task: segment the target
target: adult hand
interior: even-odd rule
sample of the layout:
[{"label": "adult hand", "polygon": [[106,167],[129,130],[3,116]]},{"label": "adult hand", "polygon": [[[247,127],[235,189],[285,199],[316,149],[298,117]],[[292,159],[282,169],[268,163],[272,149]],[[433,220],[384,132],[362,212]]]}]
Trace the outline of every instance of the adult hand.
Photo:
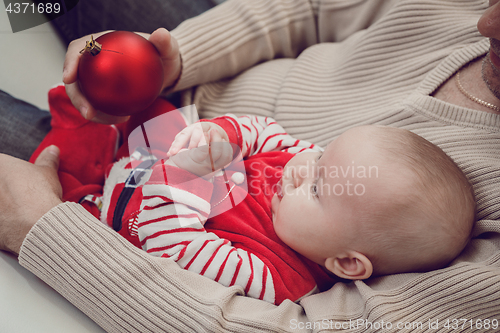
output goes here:
[{"label": "adult hand", "polygon": [[19,254],[22,243],[32,226],[48,211],[62,202],[62,190],[57,173],[59,161],[59,149],[54,146],[48,146],[38,157],[34,165],[30,163],[4,154],[0,154],[0,170],[1,174],[0,181],[0,232],[0,249]]},{"label": "adult hand", "polygon": [[[80,51],[85,48],[86,42],[90,40],[90,35],[88,35],[76,40],[72,41],[68,47],[65,59],[63,71],[63,82],[65,83],[66,91],[73,104],[79,111],[85,119],[91,120],[98,123],[111,124],[123,122],[129,118],[128,116],[122,117],[109,115],[95,109],[85,97],[82,93],[77,82],[78,76],[78,66],[81,55]],[[163,63],[164,73],[163,89],[173,86],[180,75],[181,69],[181,62],[178,43],[174,37],[165,28],[159,28],[151,34],[137,33],[149,40],[158,50]],[[95,39],[109,31],[93,34]]]}]

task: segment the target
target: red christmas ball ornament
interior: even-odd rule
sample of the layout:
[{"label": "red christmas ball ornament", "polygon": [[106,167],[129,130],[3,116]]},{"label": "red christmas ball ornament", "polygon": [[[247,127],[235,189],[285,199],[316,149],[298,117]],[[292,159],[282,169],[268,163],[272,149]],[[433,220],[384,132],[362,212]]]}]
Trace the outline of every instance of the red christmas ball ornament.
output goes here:
[{"label": "red christmas ball ornament", "polygon": [[79,85],[82,92],[94,108],[110,115],[122,116],[129,115],[142,111],[152,104],[161,92],[164,76],[162,62],[159,54],[155,47],[148,40],[134,33],[125,31],[115,31],[103,35],[94,40],[88,41],[79,62],[78,75]]}]

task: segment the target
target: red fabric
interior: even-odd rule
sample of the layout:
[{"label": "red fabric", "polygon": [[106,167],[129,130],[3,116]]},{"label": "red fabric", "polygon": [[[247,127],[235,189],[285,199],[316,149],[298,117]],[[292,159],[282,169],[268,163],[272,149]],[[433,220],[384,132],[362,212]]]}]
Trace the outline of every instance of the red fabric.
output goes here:
[{"label": "red fabric", "polygon": [[[117,142],[119,137],[117,129],[108,125],[98,124],[84,119],[72,104],[67,95],[64,86],[59,86],[50,90],[48,95],[50,112],[52,116],[51,125],[51,130],[31,157],[30,162],[34,162],[42,150],[48,146],[55,145],[59,147],[60,151],[59,177],[63,190],[63,200],[78,202],[84,195],[101,193],[104,180],[104,173],[108,164],[114,161]],[[84,204],[86,208],[95,216],[99,217],[99,210],[92,204]]]},{"label": "red fabric", "polygon": [[[126,139],[120,148],[117,155],[117,160],[130,155],[136,147],[143,143],[147,143],[156,157],[160,159],[166,157],[166,153],[174,139],[176,134],[186,127],[185,121],[180,112],[169,112],[176,110],[175,106],[162,98],[158,98],[152,105],[142,112],[131,116],[129,120],[123,124],[123,135]],[[129,142],[133,146],[129,148]]]},{"label": "red fabric", "polygon": [[206,181],[199,181],[203,179],[189,172],[178,172],[179,168],[169,165],[164,165],[161,160],[154,168],[154,170],[148,181],[149,184],[168,184],[173,187],[180,188],[185,191],[189,192],[209,202],[211,198],[211,189],[212,187],[210,183]]},{"label": "red fabric", "polygon": [[[110,164],[123,157],[129,155],[128,137],[131,133],[137,137],[142,131],[133,131],[139,125],[175,109],[173,105],[163,99],[159,98],[147,109],[142,113],[134,115],[125,123],[114,126],[99,124],[91,121],[85,120],[71,102],[66,93],[64,86],[59,86],[50,90],[48,95],[50,112],[52,116],[51,124],[52,128],[30,158],[30,162],[34,162],[42,150],[51,145],[56,145],[60,150],[60,162],[58,175],[63,189],[63,200],[77,202],[86,195],[91,194],[101,196],[105,177]],[[158,148],[156,152],[160,151],[160,147],[172,140],[175,135],[186,126],[185,122],[180,113],[172,113],[168,118],[168,124],[158,119],[149,123],[148,137],[151,145]],[[99,219],[100,212],[94,204],[84,202],[83,206]]]},{"label": "red fabric", "polygon": [[223,116],[222,117],[218,117],[210,120],[203,120],[205,119],[200,120],[201,122],[208,121],[216,124],[222,127],[225,131],[228,136],[230,142],[235,144],[239,147],[241,147],[242,143],[242,138],[237,127],[238,125],[233,123],[236,121],[232,118]]}]

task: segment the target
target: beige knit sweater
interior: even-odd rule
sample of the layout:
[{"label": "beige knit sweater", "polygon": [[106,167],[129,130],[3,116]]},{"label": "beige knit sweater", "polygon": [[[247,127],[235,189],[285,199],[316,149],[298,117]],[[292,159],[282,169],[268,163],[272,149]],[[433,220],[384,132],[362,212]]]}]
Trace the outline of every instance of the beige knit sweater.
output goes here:
[{"label": "beige knit sweater", "polygon": [[461,256],[447,268],[427,273],[402,274],[349,283],[338,283],[329,291],[307,297],[298,304],[285,301],[279,306],[242,296],[240,287],[226,288],[213,281],[181,269],[172,261],[152,257],[130,245],[75,204],[62,204],[45,215],[34,227],[24,242],[19,259],[21,264],[45,281],[109,332],[198,332],[213,331],[244,332],[288,332],[334,330],[345,332],[370,332],[382,327],[381,332],[453,332],[494,330],[495,319],[500,321],[500,115],[457,107],[428,96],[442,83],[467,62],[487,52],[490,43],[476,31],[476,22],[487,6],[487,0],[229,0],[220,6],[179,26],[174,33],[180,44],[184,67],[177,89],[198,88],[189,90],[186,101],[194,101],[205,118],[227,113],[274,116],[294,136],[324,145],[350,127],[363,124],[383,124],[409,129],[438,145],[456,161],[474,184],[478,205],[478,221],[474,229],[474,238]]}]

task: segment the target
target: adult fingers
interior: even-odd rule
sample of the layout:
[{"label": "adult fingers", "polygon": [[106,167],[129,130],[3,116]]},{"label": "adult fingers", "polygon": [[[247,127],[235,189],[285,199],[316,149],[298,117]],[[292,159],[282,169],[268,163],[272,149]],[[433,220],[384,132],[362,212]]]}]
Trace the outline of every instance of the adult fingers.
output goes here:
[{"label": "adult fingers", "polygon": [[131,116],[115,116],[107,114],[95,109],[88,101],[82,93],[77,82],[69,84],[65,85],[66,92],[72,103],[75,107],[85,119],[90,120],[97,123],[106,124],[115,124],[124,122],[128,120]]},{"label": "adult fingers", "polygon": [[175,39],[173,39],[169,31],[164,28],[159,28],[153,32],[150,36],[148,40],[155,46],[160,54],[161,59],[170,60],[174,59],[177,55],[179,50],[176,41],[174,42]]},{"label": "adult fingers", "polygon": [[177,40],[171,35],[169,31],[163,28],[159,28],[150,35],[148,40],[154,45],[159,52],[162,60],[164,72],[164,79],[163,88],[172,87],[179,77],[181,70],[181,59]]},{"label": "adult fingers", "polygon": [[77,82],[73,82],[65,85],[66,92],[72,103],[85,119],[89,120],[95,117],[96,111],[84,96],[81,91]]},{"label": "adult fingers", "polygon": [[[88,40],[89,42],[92,36],[88,35],[81,38],[75,40],[70,43],[67,50],[63,67],[63,82],[66,84],[70,84],[76,82],[78,75],[78,67],[79,61],[81,56],[80,51],[84,49]],[[112,31],[110,30],[108,31],[100,32],[92,35],[93,37],[95,39],[104,34]]]},{"label": "adult fingers", "polygon": [[43,167],[45,171],[46,180],[47,180],[54,193],[59,199],[62,198],[62,188],[58,176],[59,161],[60,151],[58,147],[51,145],[43,150],[37,158],[34,163],[36,166]]},{"label": "adult fingers", "polygon": [[54,172],[57,172],[59,165],[59,157],[60,151],[58,147],[57,146],[51,145],[43,150],[37,158],[34,164],[40,166],[48,167],[48,168]]},{"label": "adult fingers", "polygon": [[78,66],[81,55],[80,52],[86,45],[85,37],[81,38],[73,41],[69,45],[66,54],[63,67],[63,82],[66,84],[70,84],[76,82],[77,78]]}]

